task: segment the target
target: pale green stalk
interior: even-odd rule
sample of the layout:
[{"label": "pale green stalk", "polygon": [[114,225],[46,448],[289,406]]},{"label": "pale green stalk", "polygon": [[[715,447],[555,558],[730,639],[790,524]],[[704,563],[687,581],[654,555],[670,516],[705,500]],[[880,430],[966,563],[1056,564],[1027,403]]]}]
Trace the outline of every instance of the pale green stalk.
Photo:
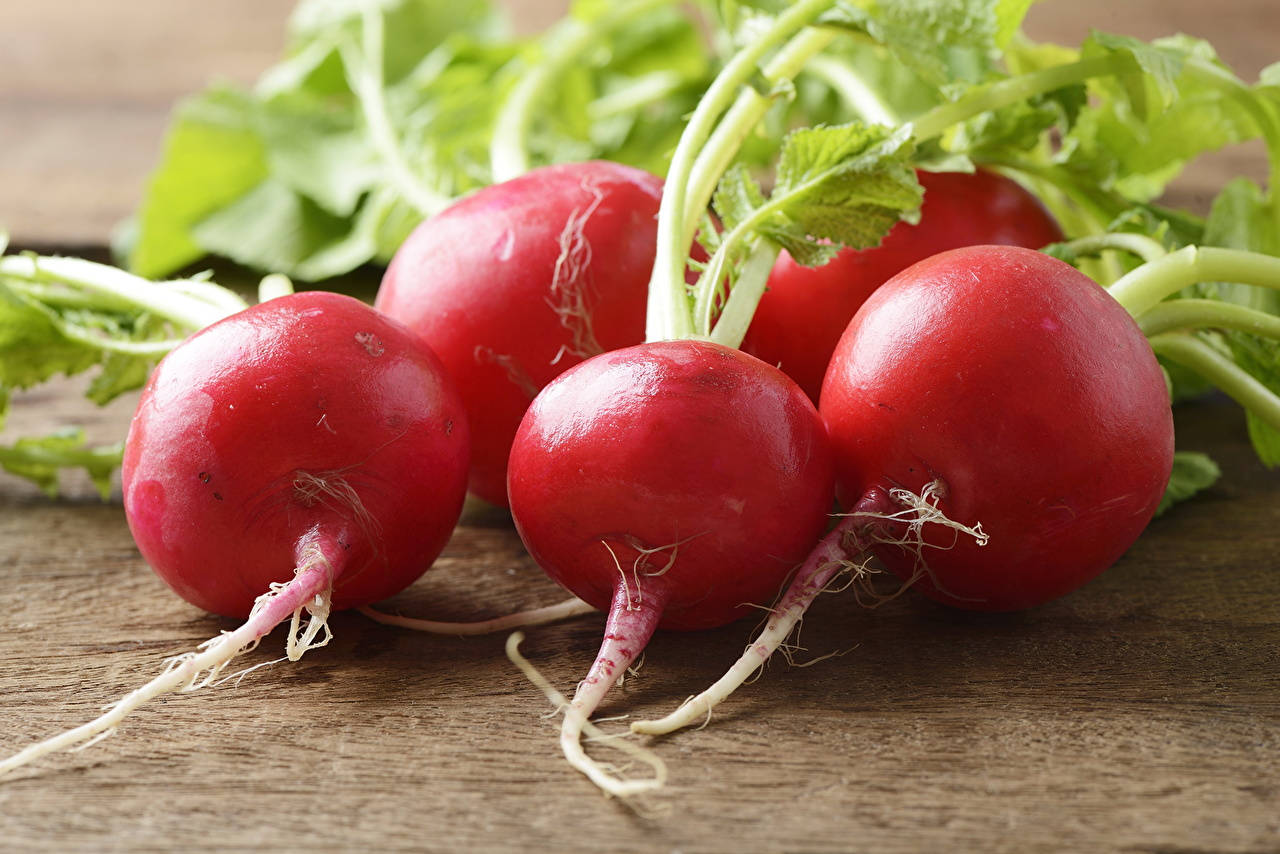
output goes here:
[{"label": "pale green stalk", "polygon": [[1205,328],[1234,330],[1269,338],[1280,339],[1280,317],[1241,305],[1206,299],[1178,299],[1161,302],[1138,318],[1138,326],[1148,338],[1167,332]]},{"label": "pale green stalk", "polygon": [[1109,293],[1135,317],[1139,317],[1168,297],[1194,284],[1215,281],[1233,282],[1280,290],[1280,258],[1247,251],[1210,247],[1188,246],[1170,253],[1129,273],[1110,286]]},{"label": "pale green stalk", "polygon": [[425,185],[409,166],[387,111],[382,66],[384,34],[384,24],[381,11],[370,3],[362,12],[362,49],[359,56],[348,44],[341,45],[340,50],[350,87],[356,95],[373,145],[387,170],[391,185],[402,198],[423,216],[429,216],[446,208],[452,200]]},{"label": "pale green stalk", "polygon": [[554,82],[611,32],[630,21],[659,7],[672,4],[673,0],[634,0],[614,6],[593,21],[586,23],[570,17],[565,19],[554,32],[545,55],[524,73],[504,102],[496,118],[490,149],[491,172],[493,183],[500,183],[522,175],[530,169],[527,141],[536,110],[546,92]]},{"label": "pale green stalk", "polygon": [[689,188],[698,155],[714,131],[719,117],[732,105],[740,90],[759,71],[759,63],[770,50],[806,26],[834,4],[835,0],[800,0],[778,18],[767,32],[733,57],[708,88],[681,136],[668,173],[659,212],[655,263],[649,286],[646,339],[650,341],[689,338],[693,331],[692,317],[685,290],[684,273],[690,242],[683,226],[690,215]]},{"label": "pale green stalk", "polygon": [[1280,398],[1228,357],[1188,333],[1172,332],[1158,335],[1150,339],[1151,346],[1157,354],[1197,373],[1239,403],[1246,409],[1274,429],[1280,430]]}]

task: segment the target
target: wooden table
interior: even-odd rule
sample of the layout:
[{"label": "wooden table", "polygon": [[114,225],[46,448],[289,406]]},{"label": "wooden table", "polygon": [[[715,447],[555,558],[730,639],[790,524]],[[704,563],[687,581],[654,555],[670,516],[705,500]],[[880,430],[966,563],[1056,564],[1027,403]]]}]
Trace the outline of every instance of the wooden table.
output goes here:
[{"label": "wooden table", "polygon": [[[544,700],[508,665],[501,637],[454,639],[416,635],[338,614],[331,647],[219,687],[167,699],[132,717],[118,735],[82,753],[52,758],[0,786],[0,850],[120,850],[939,851],[1280,851],[1280,479],[1253,460],[1234,406],[1211,400],[1177,412],[1179,446],[1209,451],[1225,469],[1222,484],[1158,521],[1113,569],[1074,595],[1027,613],[993,616],[950,611],[911,595],[869,612],[845,595],[822,598],[804,625],[808,653],[849,652],[804,670],[777,663],[718,712],[712,726],[654,743],[674,771],[670,791],[635,810],[605,799],[562,762]],[[284,0],[130,0],[129,4],[10,0],[0,37],[0,213],[20,246],[101,251],[112,224],[136,203],[141,177],[155,157],[167,105],[216,71],[247,81],[272,60],[280,44]],[[0,478],[0,744],[6,751],[85,720],[175,654],[232,625],[180,602],[149,572],[130,540],[118,499],[102,504],[78,481],[69,500],[52,502],[10,477]],[[505,517],[479,514],[462,527],[434,570],[392,604],[406,611],[462,620],[552,601],[560,594],[533,566]],[[1086,24],[1148,36],[1179,27],[1208,36],[1247,75],[1274,59],[1280,20],[1272,0],[1107,2],[1053,0],[1034,12],[1033,32],[1077,37]],[[660,634],[640,675],[614,694],[604,713],[657,714],[708,682],[737,654],[751,629],[746,623],[698,634]],[[123,435],[132,402],[89,413],[66,383],[20,400],[6,436],[78,420],[104,440]],[[593,657],[602,622],[597,617],[530,632],[527,653],[557,685],[569,690]],[[1263,174],[1255,146],[1201,164],[1174,192],[1180,201],[1201,202],[1232,173]],[[519,4],[525,27],[547,21],[558,3]],[[282,645],[278,631],[246,663],[268,662]]]}]

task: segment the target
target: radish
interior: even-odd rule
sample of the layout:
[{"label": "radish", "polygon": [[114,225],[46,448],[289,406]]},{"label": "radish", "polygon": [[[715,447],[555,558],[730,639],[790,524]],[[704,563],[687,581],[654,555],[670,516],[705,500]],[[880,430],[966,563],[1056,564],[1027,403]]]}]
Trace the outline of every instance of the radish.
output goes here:
[{"label": "radish", "polygon": [[634,732],[663,733],[701,720],[776,650],[817,594],[860,553],[869,550],[902,579],[941,602],[975,610],[1010,610],[1030,607],[1068,593],[1110,566],[1137,538],[1155,513],[1173,465],[1173,427],[1166,382],[1149,343],[1127,310],[1082,272],[1049,256],[1019,247],[979,246],[944,252],[910,267],[880,287],[857,313],[836,348],[822,390],[821,411],[831,431],[842,503],[853,510],[810,557],[748,653],[713,687],[662,720],[633,723]]},{"label": "radish", "polygon": [[[1054,599],[1080,586],[1114,562],[1136,539],[1156,511],[1172,466],[1173,425],[1165,379],[1147,340],[1126,310],[1086,275],[1049,256],[1021,248],[976,247],[939,254],[908,269],[870,299],[839,342],[823,388],[823,409],[837,453],[840,489],[849,504],[873,488],[903,488],[920,495],[932,484],[942,513],[955,520],[980,520],[991,542],[985,546],[931,529],[922,541],[932,548],[917,589],[949,604],[980,610],[1020,610]],[[917,574],[916,555],[896,546],[877,546],[874,551],[892,571],[905,579]]]},{"label": "radish", "polygon": [[662,783],[661,764],[654,780],[622,781],[587,757],[579,742],[587,719],[643,649],[656,628],[699,629],[722,625],[747,614],[749,604],[769,602],[821,533],[833,495],[833,467],[824,426],[806,395],[780,371],[744,353],[707,342],[666,340],[600,355],[571,369],[548,385],[526,413],[513,444],[508,475],[511,510],[518,530],[531,555],[549,575],[590,604],[608,609],[604,643],[567,710],[560,741],[568,761],[612,795],[631,795]]},{"label": "radish", "polygon": [[[565,714],[559,742],[567,761],[608,795],[631,796],[663,786],[666,768],[656,755],[621,739],[611,742],[654,768],[652,779],[624,780],[584,753],[581,734],[601,735],[588,719],[658,628],[695,629],[722,625],[772,598],[821,533],[834,495],[834,473],[824,425],[804,392],[782,372],[738,350],[695,338],[687,274],[688,250],[714,184],[715,164],[746,134],[730,139],[708,158],[698,153],[770,49],[803,29],[831,0],[802,0],[730,60],[697,107],[676,148],[662,194],[646,316],[646,343],[589,358],[547,385],[524,416],[511,449],[507,484],[512,516],[525,545],[542,568],[590,604],[609,608],[603,644],[571,702],[566,700],[518,654],[519,636],[510,639],[507,653]],[[734,120],[747,125],[764,112],[751,105]],[[821,39],[805,38],[806,50],[817,50],[832,37],[823,32]]]},{"label": "radish", "polygon": [[[3,774],[46,753],[109,734],[132,709],[155,697],[208,684],[237,656],[256,645],[275,625],[293,616],[287,649],[290,660],[329,640],[326,618],[330,610],[364,605],[391,596],[415,580],[440,554],[460,514],[467,476],[468,428],[461,402],[437,359],[406,329],[350,297],[323,293],[305,293],[274,299],[213,324],[178,346],[156,368],[143,392],[127,438],[123,467],[124,505],[130,528],[143,556],[173,590],[195,606],[227,616],[247,618],[241,627],[202,644],[201,650],[171,659],[165,671],[94,721],[29,748],[0,764]],[[306,629],[298,632],[303,610],[312,615]]]},{"label": "radish", "polygon": [[801,386],[816,404],[830,357],[844,329],[863,302],[879,285],[910,265],[942,251],[976,244],[1006,244],[1036,249],[1065,239],[1061,230],[1036,197],[1009,178],[982,169],[972,173],[937,173],[916,171],[925,192],[918,225],[898,222],[878,246],[867,250],[843,249],[828,263],[818,268],[800,265],[785,251],[780,254],[741,346],[743,350],[779,367]]},{"label": "radish", "polygon": [[569,367],[601,352],[639,343],[643,339],[646,284],[652,267],[661,180],[646,172],[614,163],[590,162],[545,167],[475,193],[420,225],[397,252],[381,284],[375,306],[420,334],[440,358],[461,392],[472,430],[471,492],[491,503],[506,506],[506,467],[513,437],[531,400],[547,383]]}]

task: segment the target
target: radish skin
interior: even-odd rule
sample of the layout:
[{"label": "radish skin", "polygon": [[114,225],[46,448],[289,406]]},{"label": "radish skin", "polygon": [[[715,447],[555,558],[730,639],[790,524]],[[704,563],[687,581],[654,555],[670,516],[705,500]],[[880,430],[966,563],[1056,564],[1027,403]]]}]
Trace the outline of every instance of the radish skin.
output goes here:
[{"label": "radish skin", "polygon": [[1064,234],[1037,198],[1010,179],[982,169],[972,173],[939,173],[916,171],[925,192],[918,225],[899,221],[876,247],[863,250],[844,248],[830,262],[817,268],[798,265],[785,250],[779,255],[740,348],[781,369],[795,380],[816,404],[829,361],[844,330],[865,300],[885,281],[915,263],[943,251],[978,244],[1015,245],[1035,249],[1063,240]]},{"label": "radish skin", "polygon": [[476,192],[421,224],[398,250],[381,283],[375,306],[418,333],[439,357],[463,397],[473,440],[469,491],[493,505],[507,506],[506,474],[512,441],[530,401],[557,375],[595,354],[639,343],[643,338],[646,285],[653,261],[662,180],[646,172],[614,163],[591,162],[542,167],[515,179]]}]

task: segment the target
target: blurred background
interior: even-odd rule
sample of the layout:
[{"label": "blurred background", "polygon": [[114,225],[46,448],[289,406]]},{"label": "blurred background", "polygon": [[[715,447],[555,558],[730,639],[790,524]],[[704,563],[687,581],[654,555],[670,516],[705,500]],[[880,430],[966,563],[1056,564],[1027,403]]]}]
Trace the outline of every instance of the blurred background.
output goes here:
[{"label": "blurred background", "polygon": [[[169,110],[175,100],[221,77],[248,84],[279,57],[292,0],[56,0],[0,0],[0,228],[7,228],[15,245],[29,248],[90,249],[106,245],[112,228],[137,205],[147,174],[157,160]],[[1027,28],[1033,38],[1078,43],[1091,27],[1147,38],[1186,30],[1209,40],[1244,79],[1252,81],[1263,66],[1280,58],[1280,16],[1276,0],[1225,0],[1214,5],[1195,0],[1044,0],[1031,10]],[[568,6],[567,0],[503,0],[518,31],[537,32],[558,18]],[[1237,174],[1262,175],[1260,148],[1246,146],[1216,156],[1196,174],[1226,177]],[[1194,179],[1174,185],[1172,201],[1201,208],[1209,196]]]}]

